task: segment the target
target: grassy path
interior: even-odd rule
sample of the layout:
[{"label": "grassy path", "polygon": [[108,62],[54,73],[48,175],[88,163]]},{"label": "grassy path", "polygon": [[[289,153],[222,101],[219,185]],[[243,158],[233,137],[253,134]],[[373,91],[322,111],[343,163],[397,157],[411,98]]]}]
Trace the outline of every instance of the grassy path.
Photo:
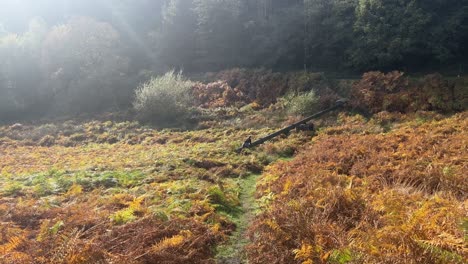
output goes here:
[{"label": "grassy path", "polygon": [[251,175],[239,181],[240,189],[240,193],[239,197],[241,204],[241,212],[232,220],[235,222],[237,227],[235,232],[231,235],[230,240],[227,244],[218,246],[217,250],[218,252],[216,258],[218,264],[240,264],[247,263],[247,259],[244,250],[245,245],[247,245],[248,241],[246,234],[249,224],[253,219],[258,208],[255,200],[256,182],[260,175]]}]

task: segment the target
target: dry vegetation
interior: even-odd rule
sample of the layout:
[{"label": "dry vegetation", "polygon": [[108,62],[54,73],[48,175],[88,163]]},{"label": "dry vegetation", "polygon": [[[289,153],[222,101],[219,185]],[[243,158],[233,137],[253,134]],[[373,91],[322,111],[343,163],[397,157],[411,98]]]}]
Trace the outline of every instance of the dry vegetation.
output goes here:
[{"label": "dry vegetation", "polygon": [[[358,116],[342,115],[339,126],[324,130],[317,138],[292,161],[278,163],[268,168],[262,177],[258,190],[259,198],[264,202],[265,212],[259,215],[251,228],[252,243],[248,248],[251,263],[466,263],[468,252],[466,241],[468,207],[467,202],[468,188],[466,174],[468,170],[468,113],[464,112],[447,118],[427,113],[410,117],[382,112],[369,122]],[[393,129],[387,133],[383,133],[386,129],[384,124],[393,119]]]},{"label": "dry vegetation", "polygon": [[381,72],[369,72],[364,74],[361,80],[355,83],[352,90],[352,103],[355,107],[364,109],[373,113],[377,113],[383,111],[410,113],[418,110],[448,112],[466,110],[468,103],[468,95],[467,82],[466,78],[458,78],[450,80],[445,78],[439,74],[431,74],[419,79],[408,79],[403,72],[394,71],[386,74]]},{"label": "dry vegetation", "polygon": [[270,144],[256,152],[247,152],[239,156],[233,151],[247,135],[257,136],[272,131],[268,129],[254,130],[213,129],[197,131],[179,132],[167,130],[158,131],[140,126],[136,123],[92,122],[83,123],[70,121],[62,124],[4,126],[0,128],[0,191],[0,223],[0,263],[212,263],[216,245],[227,241],[227,237],[235,228],[232,218],[239,212],[239,182],[247,175],[260,172],[265,165],[282,156],[293,155],[293,147],[300,145],[308,137],[296,133],[286,140]]},{"label": "dry vegetation", "polygon": [[199,99],[198,104],[203,107],[208,108],[237,105],[243,105],[253,103],[259,107],[267,107],[277,102],[279,98],[288,94],[296,95],[314,90],[321,100],[321,107],[327,107],[337,99],[339,94],[344,93],[343,88],[347,86],[343,84],[336,84],[326,78],[324,74],[319,73],[303,72],[280,73],[263,70],[249,70],[237,68],[216,73],[207,74],[204,78],[210,84],[196,84],[193,89],[195,97]]},{"label": "dry vegetation", "polygon": [[[216,263],[217,250],[228,244],[230,236],[242,239],[242,234],[233,235],[236,230],[245,230],[235,224],[248,223],[250,241],[245,250],[251,263],[466,263],[468,257],[467,240],[468,225],[467,182],[468,161],[467,142],[466,82],[462,79],[447,81],[437,74],[415,80],[406,78],[402,73],[368,73],[347,92],[346,85],[326,80],[322,74],[300,73],[280,74],[270,72],[236,69],[206,76],[213,79],[208,84],[192,83],[193,106],[202,114],[196,131],[158,130],[133,122],[71,120],[41,124],[19,124],[0,126],[0,263]],[[289,99],[312,90],[317,97],[317,107],[326,107],[340,95],[351,94],[351,108],[374,114],[370,119],[347,111],[315,122],[320,129],[314,139],[306,132],[294,133],[252,150],[246,150],[239,155],[234,151],[249,134],[255,139],[300,118],[288,115]],[[257,203],[261,210],[253,219],[238,220],[244,208],[257,208],[241,204],[255,200],[242,194],[242,186],[251,181],[253,175],[262,174],[257,185]]]}]

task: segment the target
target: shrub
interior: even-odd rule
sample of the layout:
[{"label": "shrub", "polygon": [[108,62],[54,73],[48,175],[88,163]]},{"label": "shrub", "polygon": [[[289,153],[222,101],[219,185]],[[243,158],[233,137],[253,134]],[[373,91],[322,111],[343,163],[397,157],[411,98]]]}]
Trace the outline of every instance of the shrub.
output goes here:
[{"label": "shrub", "polygon": [[419,81],[418,87],[420,91],[423,91],[424,95],[418,95],[422,104],[426,109],[435,110],[443,112],[462,111],[466,109],[467,101],[467,90],[466,85],[462,85],[463,80],[459,78],[456,81],[445,78],[439,73],[427,75]]},{"label": "shrub", "polygon": [[139,86],[136,92],[135,100],[133,104],[139,119],[146,122],[167,123],[172,123],[177,120],[186,118],[190,111],[190,97],[189,95],[190,89],[193,84],[192,82],[185,79],[180,72],[169,71],[163,76],[153,78],[149,81]]},{"label": "shrub", "polygon": [[226,81],[218,81],[206,84],[200,83],[196,83],[192,88],[192,94],[196,101],[196,105],[205,108],[210,108],[223,107],[230,106],[238,104],[243,105],[249,102],[244,94],[236,88],[232,89]]},{"label": "shrub", "polygon": [[408,90],[409,82],[402,72],[394,71],[386,74],[381,72],[370,72],[364,73],[363,77],[353,86],[352,97],[352,102],[355,107],[360,108],[364,108],[370,112],[375,113],[386,110],[387,111],[402,111],[408,107],[409,101],[401,102],[402,97],[401,92]]},{"label": "shrub", "polygon": [[314,113],[317,109],[318,111],[318,103],[319,101],[314,91],[310,91],[305,93],[304,93],[291,98],[289,103],[288,106],[290,112],[296,114],[304,115],[308,115]]}]

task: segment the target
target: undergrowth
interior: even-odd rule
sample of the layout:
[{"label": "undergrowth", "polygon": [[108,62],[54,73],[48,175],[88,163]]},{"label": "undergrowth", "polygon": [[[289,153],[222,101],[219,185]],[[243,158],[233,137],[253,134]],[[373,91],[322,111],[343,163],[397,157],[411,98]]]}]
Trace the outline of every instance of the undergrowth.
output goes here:
[{"label": "undergrowth", "polygon": [[266,165],[284,156],[284,148],[298,147],[310,137],[304,133],[293,133],[286,139],[274,141],[256,149],[237,154],[235,150],[249,134],[255,138],[273,132],[268,128],[254,130],[210,129],[194,131],[158,130],[143,126],[135,122],[68,121],[63,123],[13,125],[0,127],[0,263],[214,263],[217,246],[228,243],[230,235],[237,229],[242,212],[239,180],[253,173],[260,173]]},{"label": "undergrowth", "polygon": [[[215,263],[216,254],[222,257],[241,256],[244,245],[250,263],[466,263],[468,253],[466,243],[467,225],[467,113],[463,112],[449,116],[445,114],[464,109],[466,86],[461,80],[447,80],[432,74],[420,80],[410,80],[400,73],[368,73],[353,86],[351,105],[361,112],[374,113],[372,117],[349,113],[333,114],[315,121],[318,136],[311,142],[312,132],[293,132],[254,149],[247,149],[238,155],[235,151],[249,135],[256,139],[302,118],[288,114],[291,98],[281,97],[289,93],[317,95],[301,102],[308,110],[330,106],[344,92],[322,74],[306,73],[279,74],[267,71],[236,69],[215,74],[210,84],[191,83],[192,106],[200,113],[198,131],[159,130],[133,122],[74,120],[32,124],[13,124],[0,127],[0,263]],[[262,174],[258,183],[256,200],[250,195],[252,180],[248,176]],[[243,238],[246,228],[251,240]]]},{"label": "undergrowth", "polygon": [[[258,190],[258,197],[263,202],[264,212],[257,217],[250,229],[251,243],[248,247],[250,263],[466,263],[468,252],[466,241],[466,218],[468,211],[466,204],[468,189],[466,182],[468,113],[464,112],[447,118],[434,115],[422,122],[416,118],[397,114],[383,113],[368,121],[358,116],[341,115],[339,126],[322,130],[318,137],[293,160],[274,164],[263,174]],[[392,129],[386,132],[381,125],[384,120],[392,120]]]}]

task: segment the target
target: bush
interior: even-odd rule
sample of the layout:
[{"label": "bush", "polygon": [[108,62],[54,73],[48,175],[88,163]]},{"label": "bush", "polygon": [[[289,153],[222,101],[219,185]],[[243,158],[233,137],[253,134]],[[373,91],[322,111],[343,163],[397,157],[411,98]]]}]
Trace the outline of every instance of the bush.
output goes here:
[{"label": "bush", "polygon": [[299,95],[291,98],[289,103],[288,106],[290,112],[296,114],[304,115],[308,115],[314,113],[317,109],[318,111],[318,105],[319,101],[314,91],[309,91],[309,92],[302,94]]},{"label": "bush", "polygon": [[409,99],[407,96],[403,96],[403,92],[408,92],[409,82],[403,72],[394,71],[389,73],[375,72],[370,72],[364,73],[363,77],[352,87],[352,103],[355,108],[363,108],[373,113],[377,113],[381,111],[403,111],[409,106]]},{"label": "bush", "polygon": [[178,120],[186,118],[190,111],[190,89],[193,84],[191,81],[185,79],[180,72],[169,71],[163,76],[153,78],[149,81],[141,85],[137,89],[134,104],[133,104],[139,119],[146,122],[165,123],[172,123]]},{"label": "bush", "polygon": [[211,108],[224,107],[236,105],[244,105],[249,103],[248,99],[241,91],[236,88],[233,88],[229,86],[226,81],[217,81],[215,82],[211,82],[207,84],[199,83],[195,83],[192,88],[192,93],[195,100],[195,104],[203,108]]}]

